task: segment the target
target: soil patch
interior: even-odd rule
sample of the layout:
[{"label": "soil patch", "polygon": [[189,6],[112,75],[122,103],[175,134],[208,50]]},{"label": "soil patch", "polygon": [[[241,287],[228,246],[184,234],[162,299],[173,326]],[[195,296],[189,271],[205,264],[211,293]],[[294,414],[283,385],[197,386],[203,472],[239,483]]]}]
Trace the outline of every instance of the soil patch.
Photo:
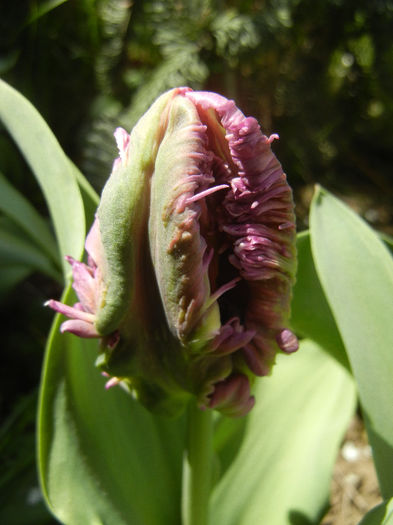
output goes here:
[{"label": "soil patch", "polygon": [[346,435],[335,465],[331,488],[330,510],[322,521],[320,525],[357,525],[366,512],[382,501],[372,457],[372,453],[364,426],[360,418],[356,416],[351,423]]}]

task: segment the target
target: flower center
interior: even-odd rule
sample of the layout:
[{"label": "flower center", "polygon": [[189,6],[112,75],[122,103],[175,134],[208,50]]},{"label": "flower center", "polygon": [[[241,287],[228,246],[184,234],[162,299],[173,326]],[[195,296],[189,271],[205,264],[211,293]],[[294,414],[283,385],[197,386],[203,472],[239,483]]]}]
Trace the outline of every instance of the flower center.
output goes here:
[{"label": "flower center", "polygon": [[213,152],[211,169],[214,179],[213,185],[204,192],[205,197],[201,203],[200,228],[201,236],[205,239],[207,246],[206,252],[209,258],[208,273],[211,291],[212,295],[217,294],[221,321],[223,325],[233,318],[237,318],[244,325],[247,308],[247,283],[239,276],[239,269],[230,263],[230,258],[233,253],[233,243],[223,229],[224,224],[228,219],[223,203],[225,196],[232,190],[229,181],[234,177],[232,170],[225,161]]}]

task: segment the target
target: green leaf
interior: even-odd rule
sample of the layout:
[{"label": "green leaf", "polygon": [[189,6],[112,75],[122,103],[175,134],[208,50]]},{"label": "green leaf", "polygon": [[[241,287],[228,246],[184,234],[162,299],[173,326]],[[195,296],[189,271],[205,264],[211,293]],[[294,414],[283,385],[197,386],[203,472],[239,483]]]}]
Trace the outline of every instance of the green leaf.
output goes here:
[{"label": "green leaf", "polygon": [[[0,300],[2,300],[6,294],[11,291],[13,287],[26,278],[33,272],[33,268],[23,264],[16,264],[8,265],[0,264]],[[2,258],[1,249],[0,251],[0,261]]]},{"label": "green leaf", "polygon": [[358,385],[360,399],[378,476],[384,498],[392,497],[393,491],[393,328],[393,260],[387,248],[369,226],[347,207],[327,192],[321,189],[315,195],[312,203],[310,216],[312,249],[317,270],[347,351],[353,372]]},{"label": "green leaf", "polygon": [[[39,183],[46,199],[53,222],[62,257],[67,254],[79,259],[82,253],[85,236],[85,219],[82,199],[72,166],[50,129],[41,116],[28,100],[6,83],[0,79],[0,118],[20,149],[29,164]],[[63,261],[63,267],[65,275],[70,275],[71,271],[68,265]]]},{"label": "green leaf", "polygon": [[310,238],[309,231],[298,234],[297,239],[298,263],[297,279],[293,291],[293,297],[291,305],[291,328],[299,335],[311,339],[318,343],[322,348],[326,350],[341,363],[349,369],[349,365],[344,346],[330,308],[316,272],[311,251]]},{"label": "green leaf", "polygon": [[359,523],[359,525],[393,525],[393,499],[389,500],[391,501],[381,503],[369,511],[363,518]]},{"label": "green leaf", "polygon": [[[341,440],[355,409],[356,396],[353,381],[348,371],[313,342],[303,340],[298,353],[291,357],[280,355],[271,377],[258,380],[256,387],[256,404],[249,416],[244,429],[238,428],[244,435],[238,453],[215,487],[212,500],[211,523],[217,525],[248,525],[252,524],[289,525],[296,523],[316,523],[326,506],[333,467]],[[223,417],[219,425],[226,427],[231,433],[232,421]],[[218,457],[222,458],[222,450],[218,450]],[[225,434],[225,428],[219,432]]]},{"label": "green leaf", "polygon": [[26,198],[11,185],[4,176],[0,172],[0,211],[13,220],[27,235],[53,262],[59,269],[61,266],[57,245],[46,223],[43,219]]},{"label": "green leaf", "polygon": [[[61,274],[58,269],[54,266],[52,260],[27,238],[24,232],[20,230],[17,226],[6,218],[2,217],[0,223],[0,256],[1,266],[6,267],[26,267],[31,269],[31,271],[39,271],[58,281],[62,280]],[[16,270],[16,276],[19,274]]]},{"label": "green leaf", "polygon": [[45,0],[44,2],[36,3],[31,3],[31,14],[25,24],[29,24],[37,20],[48,13],[68,0]]},{"label": "green leaf", "polygon": [[185,432],[184,419],[171,420],[153,416],[119,387],[106,391],[104,387],[105,380],[94,366],[98,344],[97,340],[83,340],[69,334],[60,335],[59,330],[60,317],[56,316],[49,340],[42,381],[39,420],[39,464],[43,491],[50,507],[59,520],[67,524],[78,525],[94,524],[117,525],[180,525],[180,504],[182,455]]}]

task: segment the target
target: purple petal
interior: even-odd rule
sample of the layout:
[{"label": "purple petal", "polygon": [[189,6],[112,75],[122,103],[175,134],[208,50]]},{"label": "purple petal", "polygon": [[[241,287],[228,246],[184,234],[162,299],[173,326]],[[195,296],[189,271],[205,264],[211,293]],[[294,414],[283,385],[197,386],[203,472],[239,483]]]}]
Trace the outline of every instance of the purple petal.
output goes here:
[{"label": "purple petal", "polygon": [[[101,240],[101,236],[98,217],[96,216],[95,220],[88,234],[86,239],[85,246],[86,250],[89,255],[89,266],[94,268],[101,269],[98,273],[101,273],[103,268],[105,268],[105,257],[104,248]],[[98,275],[97,278],[101,278],[101,275]]]},{"label": "purple petal", "polygon": [[69,332],[80,337],[87,338],[95,338],[100,337],[93,324],[82,320],[77,319],[73,319],[63,322],[60,328],[61,333]]},{"label": "purple petal", "polygon": [[76,319],[84,321],[88,323],[94,323],[95,317],[93,314],[83,311],[78,308],[71,307],[60,302],[51,299],[46,302],[44,306],[48,306],[54,310],[72,319]]},{"label": "purple petal", "polygon": [[287,353],[292,353],[298,350],[299,344],[296,336],[288,329],[284,329],[278,334],[276,338],[278,344],[283,351]]},{"label": "purple petal", "polygon": [[219,215],[220,227],[228,235],[228,241],[232,248],[229,260],[247,284],[247,310],[245,314],[245,331],[256,331],[255,337],[244,348],[244,356],[251,370],[258,375],[266,375],[273,363],[278,347],[288,352],[296,350],[296,338],[281,328],[288,323],[291,293],[296,268],[295,245],[295,217],[291,191],[281,166],[271,149],[271,144],[277,135],[265,136],[261,131],[258,123],[253,117],[245,117],[232,101],[214,93],[202,92],[189,92],[184,95],[194,102],[197,107],[201,121],[209,127],[212,121],[212,110],[217,117],[225,135],[226,144],[216,138],[209,137],[209,146],[228,166],[227,178],[219,179],[220,184],[230,184],[230,190],[226,192],[220,205],[225,211]]},{"label": "purple petal", "polygon": [[96,295],[96,291],[97,283],[93,276],[93,270],[85,264],[77,261],[68,255],[66,258],[72,267],[73,277],[73,287],[85,311],[92,313],[95,313],[97,300]]},{"label": "purple petal", "polygon": [[255,403],[254,397],[250,395],[250,386],[248,378],[244,375],[238,374],[216,384],[209,404],[209,408],[217,409],[225,415],[234,417],[238,417],[246,415],[251,410]]},{"label": "purple petal", "polygon": [[128,156],[128,152],[130,140],[130,136],[127,131],[120,127],[115,130],[114,134],[117,145],[119,152],[120,158],[120,162],[123,163],[127,162]]},{"label": "purple petal", "polygon": [[105,387],[106,391],[107,390],[113,387],[118,385],[121,381],[122,380],[116,377],[112,377],[106,382]]},{"label": "purple petal", "polygon": [[211,344],[211,351],[217,355],[226,355],[232,353],[248,344],[254,336],[256,332],[254,331],[245,331],[238,318],[233,318],[221,327],[219,334],[216,336]]}]

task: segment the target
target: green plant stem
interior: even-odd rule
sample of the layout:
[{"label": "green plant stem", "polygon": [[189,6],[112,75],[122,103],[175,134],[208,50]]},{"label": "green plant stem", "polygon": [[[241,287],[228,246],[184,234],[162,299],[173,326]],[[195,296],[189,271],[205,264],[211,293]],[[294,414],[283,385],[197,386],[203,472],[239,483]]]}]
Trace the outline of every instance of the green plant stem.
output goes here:
[{"label": "green plant stem", "polygon": [[212,461],[213,457],[212,440],[213,436],[212,413],[210,410],[201,411],[193,401],[189,407],[188,414],[187,447],[184,458],[183,467],[183,482],[182,507],[183,525],[208,525],[209,500],[212,482]]}]

